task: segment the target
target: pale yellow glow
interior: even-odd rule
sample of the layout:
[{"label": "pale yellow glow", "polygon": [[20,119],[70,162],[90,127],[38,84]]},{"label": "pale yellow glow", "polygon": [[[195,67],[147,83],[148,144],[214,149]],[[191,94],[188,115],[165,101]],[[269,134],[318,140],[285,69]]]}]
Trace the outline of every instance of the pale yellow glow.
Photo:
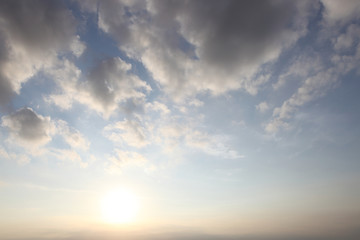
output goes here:
[{"label": "pale yellow glow", "polygon": [[103,220],[108,223],[127,223],[134,222],[139,209],[139,203],[138,199],[134,194],[127,190],[123,189],[117,189],[109,192],[105,195],[101,203],[101,208]]}]

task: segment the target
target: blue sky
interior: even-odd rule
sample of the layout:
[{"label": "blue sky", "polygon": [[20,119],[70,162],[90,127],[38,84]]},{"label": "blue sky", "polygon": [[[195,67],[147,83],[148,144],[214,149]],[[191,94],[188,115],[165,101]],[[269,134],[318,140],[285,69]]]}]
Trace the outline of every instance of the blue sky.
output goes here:
[{"label": "blue sky", "polygon": [[[89,239],[105,235],[111,240],[124,235],[131,239],[311,239],[358,239],[360,223],[359,157],[360,117],[359,99],[360,27],[360,5],[357,1],[74,1],[1,1],[0,6],[0,211],[0,234],[7,239]],[[125,189],[138,199],[138,210],[133,220],[125,223],[111,223],[104,218],[101,203],[115,189]],[[130,209],[121,198],[115,203]]]}]

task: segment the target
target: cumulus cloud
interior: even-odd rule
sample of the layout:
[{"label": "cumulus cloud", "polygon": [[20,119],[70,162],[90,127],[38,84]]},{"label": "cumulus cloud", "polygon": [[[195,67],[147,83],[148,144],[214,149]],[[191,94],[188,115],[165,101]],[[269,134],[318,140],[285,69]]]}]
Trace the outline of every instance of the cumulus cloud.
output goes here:
[{"label": "cumulus cloud", "polygon": [[30,108],[22,108],[14,113],[7,116],[2,117],[2,126],[9,129],[11,138],[15,141],[19,143],[24,146],[40,146],[44,145],[50,141],[55,130],[55,128],[49,117],[45,117],[36,113]]},{"label": "cumulus cloud", "polygon": [[242,88],[255,95],[259,87],[268,80],[260,71],[262,65],[276,59],[283,50],[291,45],[306,32],[306,17],[308,4],[303,2],[271,1],[192,1],[185,2],[163,1],[135,2],[108,1],[99,3],[99,27],[117,40],[120,48],[129,56],[141,61],[166,92],[176,100],[205,91],[209,91],[214,94],[220,94],[229,90]]},{"label": "cumulus cloud", "polygon": [[62,61],[57,61],[55,65],[45,73],[54,80],[58,87],[59,88],[57,92],[45,97],[45,102],[52,103],[64,110],[67,110],[71,108],[74,101],[79,95],[78,86],[81,74],[81,70],[76,67],[75,64],[66,59]]},{"label": "cumulus cloud", "polygon": [[[85,167],[87,163],[83,163],[78,151],[84,151],[88,150],[90,143],[79,131],[68,125],[68,123],[62,120],[53,120],[48,116],[43,116],[37,113],[32,108],[22,108],[11,114],[3,117],[2,118],[1,126],[7,128],[9,131],[9,136],[8,141],[13,145],[20,145],[26,150],[26,154],[30,154],[34,156],[46,156],[50,155],[55,157],[60,160],[70,160],[74,162],[79,162],[81,166]],[[26,155],[12,151],[5,151],[4,149],[0,149],[0,155],[7,159],[14,159],[21,165],[27,164],[31,159]],[[51,147],[48,145],[55,136],[61,137],[70,147],[66,149],[58,149]]]},{"label": "cumulus cloud", "polygon": [[119,109],[120,104],[126,105],[130,101],[135,102],[146,97],[146,93],[151,92],[151,87],[146,83],[130,72],[132,66],[118,57],[106,59],[98,63],[89,73],[84,79],[80,79],[81,75],[81,71],[72,63],[68,61],[64,61],[64,63],[59,62],[57,67],[48,72],[55,80],[59,87],[60,92],[52,94],[46,97],[47,101],[55,104],[63,109],[67,109],[71,108],[74,101],[81,103],[101,114],[107,119],[115,110]]},{"label": "cumulus cloud", "polygon": [[165,104],[158,101],[153,101],[155,102],[150,102],[146,103],[146,105],[145,107],[148,112],[152,111],[159,112],[162,114],[170,114],[171,112],[167,106]]},{"label": "cumulus cloud", "polygon": [[0,2],[0,41],[1,45],[0,54],[0,82],[1,90],[0,104],[4,106],[9,103],[11,96],[19,93],[22,84],[32,77],[39,71],[45,68],[50,68],[56,60],[58,53],[67,51],[72,52],[76,55],[80,55],[84,47],[76,34],[76,21],[69,10],[64,7],[63,2],[57,1],[44,1],[40,0],[20,1],[5,1]]},{"label": "cumulus cloud", "polygon": [[124,61],[117,57],[109,59],[103,61],[91,71],[85,86],[84,87],[90,96],[91,104],[96,106],[101,111],[106,113],[112,111],[117,108],[117,103],[124,101],[131,98],[141,98],[145,96],[143,92],[139,91],[139,87],[149,91],[152,89],[144,81],[140,80],[137,76],[130,73],[131,65],[124,62]]}]

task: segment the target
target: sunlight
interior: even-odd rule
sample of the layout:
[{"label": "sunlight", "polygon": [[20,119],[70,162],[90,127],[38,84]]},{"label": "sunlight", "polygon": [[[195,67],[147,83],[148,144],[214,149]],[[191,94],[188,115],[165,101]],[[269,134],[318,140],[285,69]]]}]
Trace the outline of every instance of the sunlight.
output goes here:
[{"label": "sunlight", "polygon": [[123,189],[116,189],[107,193],[104,197],[101,203],[101,209],[103,220],[108,223],[114,223],[112,224],[123,223],[127,223],[134,222],[139,209],[139,205],[138,198],[134,194],[127,190]]}]

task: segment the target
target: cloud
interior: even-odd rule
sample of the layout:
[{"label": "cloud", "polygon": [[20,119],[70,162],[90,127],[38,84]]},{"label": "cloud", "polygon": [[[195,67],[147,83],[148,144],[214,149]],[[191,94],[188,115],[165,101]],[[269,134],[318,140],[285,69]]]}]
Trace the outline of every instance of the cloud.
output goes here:
[{"label": "cloud", "polygon": [[200,107],[204,105],[204,102],[203,102],[198,99],[195,98],[193,99],[189,102],[190,107],[191,106],[196,107]]},{"label": "cloud", "polygon": [[354,46],[354,45],[356,42],[360,37],[360,27],[354,24],[352,24],[348,26],[346,32],[336,37],[333,42],[334,48],[335,50],[340,51],[344,51],[349,49]]},{"label": "cloud", "polygon": [[131,65],[124,62],[124,61],[117,57],[109,59],[103,61],[91,71],[85,86],[90,96],[92,103],[104,113],[111,112],[117,108],[117,103],[124,101],[131,98],[141,98],[145,96],[144,93],[136,89],[143,88],[148,91],[150,91],[150,87],[136,76],[129,73]]},{"label": "cloud", "polygon": [[[7,128],[9,131],[9,136],[8,141],[13,145],[18,145],[22,147],[26,150],[25,154],[16,152],[14,147],[9,151],[4,151],[6,150],[0,147],[0,155],[6,159],[16,160],[21,166],[30,162],[29,154],[33,156],[55,156],[57,159],[66,161],[70,160],[74,162],[79,162],[82,167],[86,167],[87,163],[83,162],[77,151],[87,151],[90,144],[88,140],[77,130],[69,126],[68,123],[62,120],[53,120],[48,116],[43,116],[37,113],[32,108],[22,108],[7,116],[2,117],[1,126]],[[57,136],[61,137],[70,147],[66,149],[58,149],[47,145]]]},{"label": "cloud", "polygon": [[162,114],[170,114],[171,112],[167,106],[163,103],[156,101],[152,102],[150,102],[146,103],[146,105],[145,107],[147,111],[151,111],[160,112]]},{"label": "cloud", "polygon": [[[290,126],[288,122],[299,108],[326,95],[328,91],[337,87],[341,82],[342,77],[358,66],[360,58],[355,55],[349,56],[333,55],[332,60],[333,65],[318,72],[312,75],[304,77],[305,79],[293,95],[282,103],[281,107],[274,108],[272,120],[265,126],[265,130],[270,133],[273,133],[282,128],[289,128]],[[311,74],[312,70],[307,73]]]},{"label": "cloud", "polygon": [[277,82],[272,85],[274,89],[274,90],[278,90],[282,87],[287,83],[290,82],[294,82],[294,79],[299,78],[304,78],[310,75],[311,75],[315,74],[321,70],[323,70],[325,66],[324,65],[320,56],[313,52],[309,54],[303,54],[292,59],[290,66],[283,73],[279,75],[278,80]]},{"label": "cloud", "polygon": [[16,161],[18,165],[22,166],[27,164],[30,163],[31,159],[27,155],[23,154],[9,153],[2,147],[0,147],[0,158],[3,159]]},{"label": "cloud", "polygon": [[8,128],[10,132],[11,139],[26,147],[31,147],[33,146],[38,147],[44,145],[50,141],[54,132],[55,128],[49,117],[45,117],[36,113],[30,108],[21,108],[14,113],[7,116],[2,117],[2,126]]},{"label": "cloud", "polygon": [[322,4],[323,4],[325,9],[323,15],[324,20],[326,24],[331,25],[340,24],[344,24],[349,21],[353,19],[359,18],[360,12],[360,5],[359,1],[355,0],[345,0],[340,2],[335,0],[321,0]]},{"label": "cloud", "polygon": [[344,7],[340,6],[338,1],[323,1],[324,6],[322,24],[318,40],[320,44],[329,44],[330,47],[325,54],[316,49],[308,49],[305,53],[294,59],[286,71],[280,75],[277,82],[272,87],[277,90],[290,80],[298,80],[299,86],[291,96],[283,101],[282,105],[274,109],[272,118],[265,126],[265,130],[270,133],[274,133],[281,129],[287,129],[291,128],[290,121],[298,109],[324,96],[331,90],[340,85],[343,77],[353,70],[356,69],[360,62],[360,42],[360,31],[357,25],[351,22],[359,18],[356,14],[360,9],[360,4],[356,1],[343,1]]},{"label": "cloud", "polygon": [[139,153],[131,151],[124,151],[119,149],[115,149],[115,155],[109,157],[109,162],[106,167],[106,170],[111,173],[117,173],[121,172],[124,168],[132,166],[143,167],[148,161],[144,156]]},{"label": "cloud", "polygon": [[48,154],[55,157],[63,162],[72,162],[78,164],[80,167],[85,168],[88,166],[88,163],[83,161],[81,157],[78,152],[73,149],[64,149],[54,148],[50,148],[48,152]]},{"label": "cloud", "polygon": [[56,59],[58,53],[67,51],[72,52],[78,56],[83,51],[84,45],[76,34],[76,21],[69,10],[64,7],[63,2],[57,1],[43,1],[39,0],[21,1],[9,1],[5,0],[0,2],[0,41],[1,45],[0,54],[0,82],[1,90],[0,105],[4,106],[8,104],[11,98],[15,94],[19,94],[22,84],[35,75],[36,73],[45,68],[50,68]]},{"label": "cloud", "polygon": [[66,143],[72,148],[81,150],[85,151],[88,150],[89,146],[90,146],[90,142],[77,130],[68,126],[68,123],[62,120],[58,120],[56,123],[56,132],[63,137]]},{"label": "cloud", "polygon": [[144,128],[139,120],[132,119],[132,120],[125,119],[124,121],[119,121],[114,124],[107,125],[104,129],[104,133],[106,137],[116,143],[121,143],[125,142],[126,143],[130,146],[140,148],[145,146],[149,144],[149,142],[146,137],[146,129]]},{"label": "cloud", "polygon": [[273,119],[266,127],[266,131],[271,132],[276,132],[282,126],[288,126],[284,121],[290,120],[296,109],[310,102],[323,96],[331,89],[337,86],[339,80],[338,75],[334,70],[334,68],[330,68],[313,75],[315,76],[308,77],[302,85],[290,98],[283,102],[282,106],[274,109],[273,114]]},{"label": "cloud", "polygon": [[76,36],[72,41],[70,47],[71,52],[77,57],[80,57],[83,53],[85,51],[86,47],[85,43],[81,41],[79,36]]},{"label": "cloud", "polygon": [[83,76],[80,70],[74,64],[69,61],[65,60],[64,63],[59,62],[56,68],[47,72],[53,78],[54,78],[59,88],[60,93],[54,93],[46,97],[47,101],[56,105],[63,109],[70,109],[74,101],[76,101],[99,113],[107,119],[115,110],[119,109],[120,104],[126,105],[130,101],[135,102],[145,98],[146,94],[151,91],[151,87],[146,82],[141,80],[135,75],[130,72],[132,66],[117,57],[106,59],[100,62],[93,68],[92,68],[87,76]]},{"label": "cloud", "polygon": [[164,1],[134,2],[121,2],[107,1],[99,3],[99,27],[117,40],[120,49],[124,51],[127,55],[142,62],[154,78],[173,99],[178,100],[199,93],[208,91],[216,95],[228,91],[242,88],[252,94],[256,94],[259,87],[268,80],[260,70],[263,64],[268,63],[276,59],[283,50],[295,43],[297,39],[306,33],[306,15],[309,4],[303,2],[273,1],[196,1],[182,2]]},{"label": "cloud", "polygon": [[218,135],[212,136],[208,134],[196,130],[194,131],[189,131],[185,133],[185,139],[186,145],[192,148],[198,149],[202,150],[206,154],[223,158],[228,159],[235,159],[244,158],[244,156],[239,154],[236,150],[229,146],[227,137]]},{"label": "cloud", "polygon": [[267,102],[262,102],[257,105],[256,106],[256,110],[260,112],[260,113],[264,113],[270,108]]},{"label": "cloud", "polygon": [[166,156],[175,152],[184,152],[193,150],[200,151],[206,154],[223,158],[231,159],[242,158],[242,156],[229,145],[230,138],[224,135],[211,135],[200,129],[196,126],[200,118],[196,118],[196,121],[175,114],[171,115],[169,113],[170,111],[165,104],[155,101],[155,102],[146,104],[145,109],[146,115],[135,115],[132,119],[125,118],[124,120],[109,124],[104,128],[103,133],[107,138],[119,146],[128,147],[142,148],[146,146],[159,147]]},{"label": "cloud", "polygon": [[233,149],[229,143],[230,139],[228,136],[222,135],[211,135],[205,132],[206,131],[201,131],[189,125],[178,123],[172,123],[162,124],[155,129],[154,140],[158,145],[162,146],[165,151],[169,153],[173,151],[177,148],[199,150],[204,153],[213,156],[215,156],[227,159],[232,159],[243,158],[244,156],[240,155],[237,151]]},{"label": "cloud", "polygon": [[45,97],[46,102],[54,104],[64,110],[67,110],[71,108],[73,103],[79,95],[79,91],[78,86],[82,72],[75,64],[65,58],[63,61],[57,61],[52,68],[48,69],[46,73],[50,78],[54,80],[58,87],[57,92]]}]

